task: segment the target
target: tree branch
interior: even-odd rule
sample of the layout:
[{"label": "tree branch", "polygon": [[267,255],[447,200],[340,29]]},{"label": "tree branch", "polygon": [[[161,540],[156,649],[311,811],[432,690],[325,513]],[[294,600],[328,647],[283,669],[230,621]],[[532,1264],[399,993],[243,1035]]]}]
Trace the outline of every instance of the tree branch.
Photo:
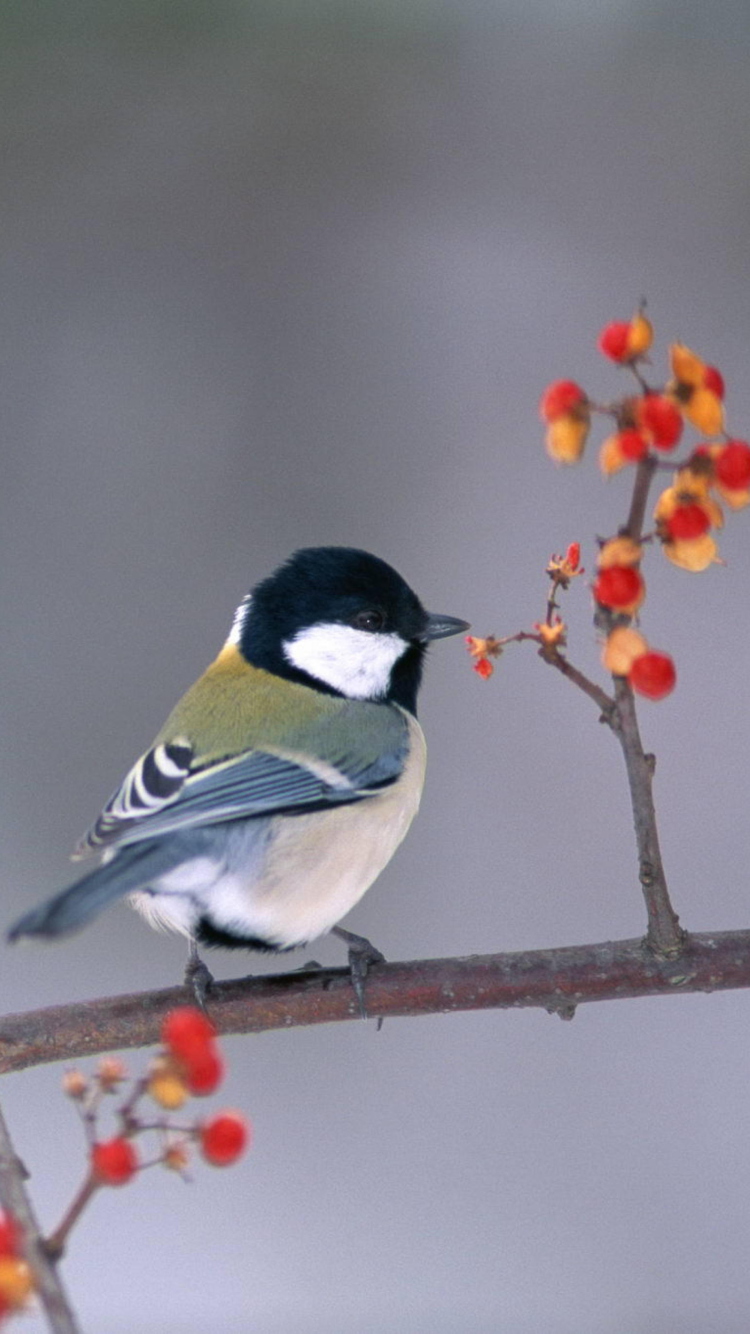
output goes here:
[{"label": "tree branch", "polygon": [[33,1272],[38,1296],[46,1314],[50,1329],[56,1334],[78,1334],[78,1327],[60,1279],[56,1266],[46,1248],[24,1183],[27,1174],[23,1164],[15,1152],[3,1114],[0,1109],[0,1199],[5,1210],[13,1215],[22,1231],[25,1257]]},{"label": "tree branch", "polygon": [[[588,1002],[750,987],[750,930],[687,935],[679,958],[659,956],[641,939],[524,952],[373,965],[366,981],[366,998],[369,1015],[389,1018],[496,1008],[540,1007],[568,1018],[577,1005]],[[106,998],[3,1017],[0,1021],[0,1074],[59,1060],[72,1060],[116,1049],[144,1047],[159,1042],[161,1022],[169,1009],[190,1001],[183,986],[164,990]],[[209,1011],[220,1034],[240,1034],[359,1019],[359,1010],[347,968],[314,970],[216,983],[210,994]]]}]

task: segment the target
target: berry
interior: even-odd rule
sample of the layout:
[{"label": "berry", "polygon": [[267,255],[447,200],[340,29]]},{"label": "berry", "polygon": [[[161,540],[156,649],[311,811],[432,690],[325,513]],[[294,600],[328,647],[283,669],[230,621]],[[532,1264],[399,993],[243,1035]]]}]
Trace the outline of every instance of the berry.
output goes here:
[{"label": "berry", "polygon": [[138,1159],[136,1151],[131,1142],[121,1135],[108,1141],[96,1143],[92,1147],[91,1162],[94,1175],[100,1183],[115,1186],[126,1184],[138,1170]]},{"label": "berry", "polygon": [[189,1092],[195,1096],[206,1096],[216,1091],[224,1076],[224,1064],[218,1052],[214,1046],[208,1046],[201,1052],[188,1059],[184,1059],[185,1073],[185,1084]]},{"label": "berry", "polygon": [[626,361],[630,356],[630,337],[631,325],[629,321],[613,321],[605,326],[599,334],[598,343],[599,350],[608,358],[619,363]]},{"label": "berry", "polygon": [[29,1265],[21,1259],[2,1255],[0,1259],[0,1293],[4,1301],[10,1309],[16,1310],[24,1306],[34,1290],[34,1279]]},{"label": "berry", "polygon": [[642,433],[634,429],[627,429],[619,432],[617,437],[622,456],[630,462],[639,462],[648,451],[648,441]]},{"label": "berry", "polygon": [[0,1256],[14,1256],[18,1254],[20,1247],[20,1231],[18,1225],[12,1215],[5,1213],[0,1213]]},{"label": "berry", "polygon": [[687,541],[698,538],[708,531],[710,524],[709,516],[704,508],[698,504],[688,503],[677,507],[672,515],[666,522],[666,527],[670,538],[674,540]]},{"label": "berry", "polygon": [[722,401],[725,395],[725,386],[723,378],[721,374],[717,368],[712,366],[706,366],[703,375],[703,383],[704,387],[712,392]]},{"label": "berry", "polygon": [[540,414],[543,420],[550,422],[561,416],[574,411],[587,403],[587,397],[583,389],[573,381],[567,380],[557,380],[548,385],[541,397],[539,408]]},{"label": "berry", "polygon": [[715,471],[717,480],[729,490],[744,490],[750,487],[750,447],[745,441],[737,440],[730,440],[717,454],[715,460]]},{"label": "berry", "polygon": [[597,602],[604,606],[617,610],[629,609],[637,604],[643,593],[643,581],[637,569],[630,566],[618,566],[614,565],[601,571],[594,585],[594,596]]},{"label": "berry", "polygon": [[214,1166],[225,1166],[234,1163],[244,1153],[249,1141],[249,1128],[243,1117],[234,1112],[223,1112],[200,1127],[200,1147],[203,1157]]},{"label": "berry", "polygon": [[681,414],[673,402],[665,396],[655,393],[649,393],[637,401],[636,410],[638,424],[651,440],[655,448],[666,450],[672,449],[678,442],[682,433],[683,425]]},{"label": "berry", "polygon": [[208,1018],[196,1007],[180,1007],[169,1012],[163,1022],[161,1035],[163,1043],[177,1056],[188,1061],[193,1057],[202,1053],[212,1042],[215,1036],[215,1028]]},{"label": "berry", "polygon": [[673,659],[667,654],[650,651],[635,659],[628,674],[628,678],[633,689],[638,693],[653,700],[659,700],[667,696],[674,689],[676,682],[676,673]]}]

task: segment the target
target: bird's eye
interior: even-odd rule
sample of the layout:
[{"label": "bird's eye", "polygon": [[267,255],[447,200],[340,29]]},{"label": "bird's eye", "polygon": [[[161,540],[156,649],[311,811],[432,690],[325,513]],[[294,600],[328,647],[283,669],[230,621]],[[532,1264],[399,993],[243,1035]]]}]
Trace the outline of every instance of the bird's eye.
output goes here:
[{"label": "bird's eye", "polygon": [[385,621],[384,613],[378,609],[368,609],[357,613],[352,622],[354,627],[368,632],[375,633],[382,629]]}]

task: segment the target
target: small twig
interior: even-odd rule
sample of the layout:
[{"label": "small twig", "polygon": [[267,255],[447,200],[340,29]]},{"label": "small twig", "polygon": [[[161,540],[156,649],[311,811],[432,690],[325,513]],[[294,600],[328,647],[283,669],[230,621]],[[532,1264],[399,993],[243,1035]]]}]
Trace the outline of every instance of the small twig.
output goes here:
[{"label": "small twig", "polygon": [[[611,726],[616,704],[615,700],[570,663],[568,659],[557,649],[543,644],[539,650],[539,656],[548,663],[559,671],[585,694],[596,703],[601,712],[602,720]],[[535,636],[525,636],[529,638],[539,638]]]},{"label": "small twig", "polygon": [[626,524],[621,531],[621,535],[630,537],[633,541],[640,543],[641,541],[649,490],[654,473],[658,465],[658,461],[652,453],[648,453],[637,465],[629,514]]},{"label": "small twig", "polygon": [[613,726],[623,751],[629,785],[639,861],[639,877],[647,909],[648,923],[647,942],[656,953],[667,956],[678,954],[686,937],[670,901],[659,843],[652,789],[653,757],[647,757],[643,751],[632,689],[625,677],[615,677],[615,690],[617,705]]},{"label": "small twig", "polygon": [[0,1109],[0,1199],[4,1208],[16,1219],[22,1232],[25,1257],[34,1275],[36,1291],[47,1317],[50,1329],[56,1334],[79,1334],[79,1329],[52,1256],[48,1252],[39,1228],[24,1181],[27,1175],[24,1166],[16,1155],[4,1117]]},{"label": "small twig", "polygon": [[63,1256],[67,1242],[68,1236],[92,1197],[101,1186],[91,1170],[76,1195],[72,1201],[59,1225],[42,1243],[45,1251],[50,1259],[57,1260]]}]

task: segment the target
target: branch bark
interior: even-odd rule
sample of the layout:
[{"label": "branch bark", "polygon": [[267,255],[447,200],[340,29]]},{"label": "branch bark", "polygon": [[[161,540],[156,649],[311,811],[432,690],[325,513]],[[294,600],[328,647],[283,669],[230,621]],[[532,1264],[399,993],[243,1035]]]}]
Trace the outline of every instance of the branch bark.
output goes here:
[{"label": "branch bark", "polygon": [[[580,1003],[750,987],[750,931],[693,934],[685,937],[679,957],[657,956],[644,940],[636,939],[533,951],[373,965],[366,981],[366,998],[369,1015],[390,1018],[497,1008],[539,1007],[568,1018]],[[117,996],[7,1016],[0,1019],[0,1074],[59,1060],[72,1060],[112,1050],[147,1046],[159,1042],[161,1023],[168,1010],[191,1000],[183,986],[158,991]],[[218,1031],[224,1034],[250,1033],[359,1019],[359,1011],[347,968],[314,970],[216,983],[210,994],[209,1011]]]},{"label": "branch bark", "polygon": [[23,1233],[25,1257],[34,1274],[37,1294],[46,1314],[50,1330],[57,1334],[78,1334],[79,1330],[55,1264],[45,1246],[24,1182],[27,1174],[23,1164],[15,1152],[4,1117],[0,1110],[0,1199],[5,1210],[13,1215]]}]

